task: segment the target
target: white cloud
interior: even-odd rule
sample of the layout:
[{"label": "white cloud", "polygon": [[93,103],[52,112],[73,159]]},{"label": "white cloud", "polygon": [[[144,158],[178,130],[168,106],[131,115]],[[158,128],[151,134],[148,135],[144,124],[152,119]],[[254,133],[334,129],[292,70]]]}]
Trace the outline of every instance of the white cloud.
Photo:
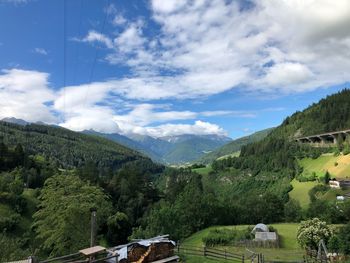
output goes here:
[{"label": "white cloud", "polygon": [[25,4],[29,2],[29,0],[0,0],[0,4],[1,2],[5,3],[9,3],[17,5],[20,4]]},{"label": "white cloud", "polygon": [[288,63],[281,63],[274,65],[267,69],[265,77],[261,81],[261,87],[279,87],[279,89],[287,89],[291,87],[289,86],[294,86],[294,90],[298,88],[297,85],[301,85],[306,82],[313,78],[314,75],[306,66],[299,63],[292,63],[286,62]]},{"label": "white cloud", "polygon": [[109,38],[104,35],[93,30],[91,30],[86,37],[85,37],[80,41],[87,42],[98,42],[102,43],[107,46],[105,47],[111,48],[113,47],[113,43],[112,42]]},{"label": "white cloud", "polygon": [[167,124],[161,125],[154,127],[139,127],[134,130],[135,133],[146,134],[153,137],[174,136],[176,135],[187,134],[205,135],[212,134],[223,135],[227,136],[227,132],[216,124],[214,124],[198,120],[193,124]]},{"label": "white cloud", "polygon": [[93,107],[88,107],[76,109],[73,111],[65,114],[65,121],[59,124],[61,126],[72,130],[79,131],[87,130],[92,129],[99,132],[112,133],[120,133],[122,132],[119,128],[118,124],[113,120],[113,111],[107,107],[91,106]]},{"label": "white cloud", "polygon": [[[154,105],[156,99],[158,104],[167,99],[201,99],[239,87],[258,92],[268,92],[275,94],[309,91],[318,88],[346,82],[350,80],[350,2],[346,0],[268,0],[254,1],[250,8],[242,8],[240,1],[208,0],[187,1],[183,0],[152,0],[150,6],[153,22],[158,24],[160,31],[155,28],[146,28],[151,24],[139,18],[129,22],[111,6],[109,10],[114,16],[112,23],[118,27],[112,34],[108,35],[92,30],[80,41],[91,43],[99,42],[108,48],[107,61],[112,64],[120,64],[130,69],[130,74],[122,78],[102,81],[61,89],[55,96],[54,109],[62,113],[64,121],[60,125],[78,130],[92,128],[108,131],[138,132],[152,135],[182,132],[224,132],[214,124],[198,121],[193,124],[178,124],[178,122],[186,122],[216,115],[228,115],[254,117],[254,112],[210,111],[198,112],[183,110],[174,110]],[[31,116],[35,110],[49,119],[53,117],[46,106],[39,106],[37,110],[29,103],[21,103],[30,109],[24,111],[19,104],[15,106],[1,107],[2,112],[19,112],[22,117],[27,111]],[[30,76],[39,74],[44,95],[33,99],[40,105],[49,100],[54,96],[48,87],[47,74],[32,71]],[[0,78],[0,93],[9,96],[7,80],[11,74],[23,80],[20,73],[7,71]],[[34,88],[23,91],[31,96]],[[20,81],[25,85],[35,86],[30,82]],[[126,105],[130,100],[134,105]]]},{"label": "white cloud", "polygon": [[33,52],[36,53],[40,54],[41,55],[48,55],[48,52],[43,48],[34,48]]},{"label": "white cloud", "polygon": [[112,23],[115,25],[119,26],[124,24],[128,21],[120,14],[118,14],[114,16]]},{"label": "white cloud", "polygon": [[[159,34],[149,39],[144,33],[145,22],[123,22],[126,28],[116,37],[100,36],[100,41],[113,50],[106,58],[110,63],[127,65],[133,73],[130,77],[120,80],[121,94],[130,99],[146,100],[170,98],[192,98],[217,94],[234,88],[242,84],[251,90],[286,93],[309,91],[316,88],[347,82],[350,78],[350,72],[346,70],[350,65],[350,2],[346,0],[335,1],[331,0],[290,0],[286,1],[274,0],[254,1],[252,8],[242,9],[238,1],[208,0],[187,1],[183,0],[152,0],[150,7],[153,13],[153,18],[160,26]],[[164,71],[169,72],[165,76]],[[271,63],[270,67],[265,65]]]},{"label": "white cloud", "polygon": [[54,92],[49,87],[48,79],[49,75],[46,73],[35,71],[31,71],[16,69],[12,69],[10,70],[2,70],[0,76],[0,119],[6,117],[15,117],[34,122],[37,121],[44,121],[49,123],[53,123],[57,121],[54,115],[46,105],[45,103],[52,101],[55,97]]}]

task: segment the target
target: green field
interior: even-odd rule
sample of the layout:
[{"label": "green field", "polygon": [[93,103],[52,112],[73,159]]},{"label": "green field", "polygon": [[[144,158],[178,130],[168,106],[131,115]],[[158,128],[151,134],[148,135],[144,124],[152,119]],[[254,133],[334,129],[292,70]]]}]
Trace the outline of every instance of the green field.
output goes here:
[{"label": "green field", "polygon": [[323,176],[327,170],[330,173],[331,177],[342,178],[350,178],[350,155],[343,155],[335,156],[330,153],[322,155],[316,159],[309,158],[305,158],[299,161],[299,165],[303,167],[303,171],[302,175],[307,176],[314,172],[318,176]]},{"label": "green field", "polygon": [[[276,249],[270,248],[248,248],[256,253],[263,253],[266,260],[281,261],[301,261],[303,258],[303,251],[298,245],[296,240],[296,236],[298,224],[290,223],[283,223],[279,224],[270,224],[278,231],[281,241],[281,248]],[[237,226],[225,226],[211,227],[198,232],[183,241],[183,246],[189,245],[191,246],[202,247],[203,245],[202,239],[208,234],[210,230],[218,228],[229,229],[243,229],[249,226],[247,225],[241,225]],[[233,253],[244,254],[246,259],[248,260],[251,253],[243,247],[224,246],[216,247],[216,248],[223,249]],[[206,260],[206,261],[202,258],[196,257],[187,257],[187,262],[193,263],[195,262],[222,262],[220,261]]]},{"label": "green field", "polygon": [[210,165],[207,166],[202,168],[192,169],[192,171],[202,175],[208,175],[211,170],[212,172],[212,169]]},{"label": "green field", "polygon": [[293,190],[289,192],[290,199],[291,198],[297,200],[300,204],[302,208],[307,208],[310,202],[309,194],[308,193],[312,188],[318,184],[317,182],[300,182],[295,179],[293,179],[291,183],[292,187],[293,185]]},{"label": "green field", "polygon": [[231,157],[239,157],[240,153],[240,151],[236,151],[238,152],[233,152],[235,153],[225,155],[218,158],[217,160],[220,160],[225,159]]}]

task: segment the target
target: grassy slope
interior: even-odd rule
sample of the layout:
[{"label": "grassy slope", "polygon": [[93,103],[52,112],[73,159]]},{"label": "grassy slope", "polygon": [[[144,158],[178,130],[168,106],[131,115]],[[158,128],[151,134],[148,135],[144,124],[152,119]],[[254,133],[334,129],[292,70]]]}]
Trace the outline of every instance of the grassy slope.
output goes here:
[{"label": "grassy slope", "polygon": [[300,202],[301,207],[303,208],[307,208],[310,202],[310,199],[308,193],[314,186],[318,184],[317,182],[300,182],[295,179],[291,182],[293,189],[289,194],[290,198],[292,198]]},{"label": "grassy slope", "polygon": [[208,175],[211,170],[212,172],[212,170],[211,166],[206,166],[206,167],[194,169],[192,169],[192,171],[202,175]]},{"label": "grassy slope", "polygon": [[247,144],[254,142],[259,141],[264,138],[271,132],[273,128],[269,128],[261,131],[259,131],[251,135],[240,138],[233,141],[229,143],[224,145],[216,150],[213,151],[201,157],[198,161],[198,162],[207,164],[212,162],[217,159],[223,156],[226,156],[237,152],[240,151],[241,147]]},{"label": "grassy slope", "polygon": [[[294,261],[302,259],[303,251],[298,245],[296,240],[296,236],[298,224],[288,223],[284,223],[280,224],[271,224],[278,232],[281,238],[281,249],[269,249],[259,248],[249,249],[255,252],[259,252],[264,254],[266,260]],[[208,234],[211,229],[220,228],[243,229],[249,226],[247,225],[240,225],[238,226],[216,227],[211,227],[198,232],[188,238],[184,240],[183,245],[203,246],[202,238]],[[245,248],[239,247],[217,247],[236,253],[245,254],[246,260],[250,254]],[[210,260],[200,261],[198,257],[189,257],[187,262],[215,262]]]},{"label": "grassy slope", "polygon": [[[341,178],[350,178],[350,155],[333,156],[333,154],[324,154],[316,159],[306,158],[299,161],[300,165],[304,168],[303,174],[307,175],[313,172],[315,172],[317,176],[322,175],[327,171],[328,171],[332,177]],[[334,164],[338,163],[338,165]]]},{"label": "grassy slope", "polygon": [[220,160],[231,157],[239,157],[240,153],[240,151],[238,151],[236,152],[222,156],[217,159]]}]

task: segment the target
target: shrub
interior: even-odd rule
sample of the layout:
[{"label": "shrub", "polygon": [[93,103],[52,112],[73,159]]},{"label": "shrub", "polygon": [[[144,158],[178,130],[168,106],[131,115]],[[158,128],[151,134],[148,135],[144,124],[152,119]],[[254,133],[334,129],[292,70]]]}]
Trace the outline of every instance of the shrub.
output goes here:
[{"label": "shrub", "polygon": [[330,239],[332,235],[332,231],[325,221],[321,221],[321,220],[317,218],[313,218],[315,219],[308,220],[301,223],[298,229],[297,234],[297,240],[300,245],[304,248],[306,248],[317,249],[319,244],[320,240],[324,240],[327,243],[329,239]]},{"label": "shrub", "polygon": [[16,228],[19,223],[21,217],[19,214],[15,213],[7,217],[1,217],[0,220],[0,229],[4,229],[3,230],[8,232],[12,231]]},{"label": "shrub", "polygon": [[251,230],[251,228],[248,228],[243,230],[221,229],[215,229],[210,231],[207,236],[202,239],[203,243],[207,246],[226,245],[233,245],[236,243],[234,242],[250,239],[252,239]]}]

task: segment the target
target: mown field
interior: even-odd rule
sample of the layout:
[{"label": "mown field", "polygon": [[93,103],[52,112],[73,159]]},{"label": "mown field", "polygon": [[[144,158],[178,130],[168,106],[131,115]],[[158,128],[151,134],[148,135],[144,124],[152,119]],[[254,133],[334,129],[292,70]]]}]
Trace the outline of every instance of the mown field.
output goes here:
[{"label": "mown field", "polygon": [[310,174],[314,173],[318,176],[323,176],[327,170],[330,173],[331,177],[342,178],[350,178],[350,154],[344,155],[335,156],[331,153],[321,155],[321,156],[316,159],[309,158],[305,158],[299,161],[299,163],[303,168],[303,175],[307,177]]},{"label": "mown field", "polygon": [[[280,261],[289,262],[302,261],[304,252],[299,246],[296,240],[296,236],[298,224],[290,223],[282,223],[280,224],[271,224],[278,232],[280,236],[281,242],[281,247],[276,249],[272,248],[250,248],[248,251],[245,247],[222,246],[218,246],[215,248],[225,249],[229,252],[233,253],[244,254],[247,261],[249,260],[252,251],[256,253],[263,253],[266,261]],[[182,245],[184,246],[188,245],[191,246],[202,247],[203,245],[202,239],[207,236],[210,230],[218,228],[223,229],[235,229],[240,230],[248,227],[248,225],[241,225],[237,226],[223,226],[211,227],[198,232],[183,241]],[[204,259],[203,257],[196,257],[188,256],[185,261],[190,263],[201,262],[222,262],[217,260]]]},{"label": "mown field", "polygon": [[298,201],[299,201],[300,204],[302,208],[306,209],[310,203],[310,200],[308,192],[315,186],[319,183],[315,182],[300,182],[295,179],[293,179],[291,183],[292,187],[293,185],[293,190],[289,192],[289,197]]},{"label": "mown field", "polygon": [[192,171],[202,175],[208,175],[211,170],[212,172],[212,169],[210,165],[207,166],[202,168],[200,168],[192,169]]}]

